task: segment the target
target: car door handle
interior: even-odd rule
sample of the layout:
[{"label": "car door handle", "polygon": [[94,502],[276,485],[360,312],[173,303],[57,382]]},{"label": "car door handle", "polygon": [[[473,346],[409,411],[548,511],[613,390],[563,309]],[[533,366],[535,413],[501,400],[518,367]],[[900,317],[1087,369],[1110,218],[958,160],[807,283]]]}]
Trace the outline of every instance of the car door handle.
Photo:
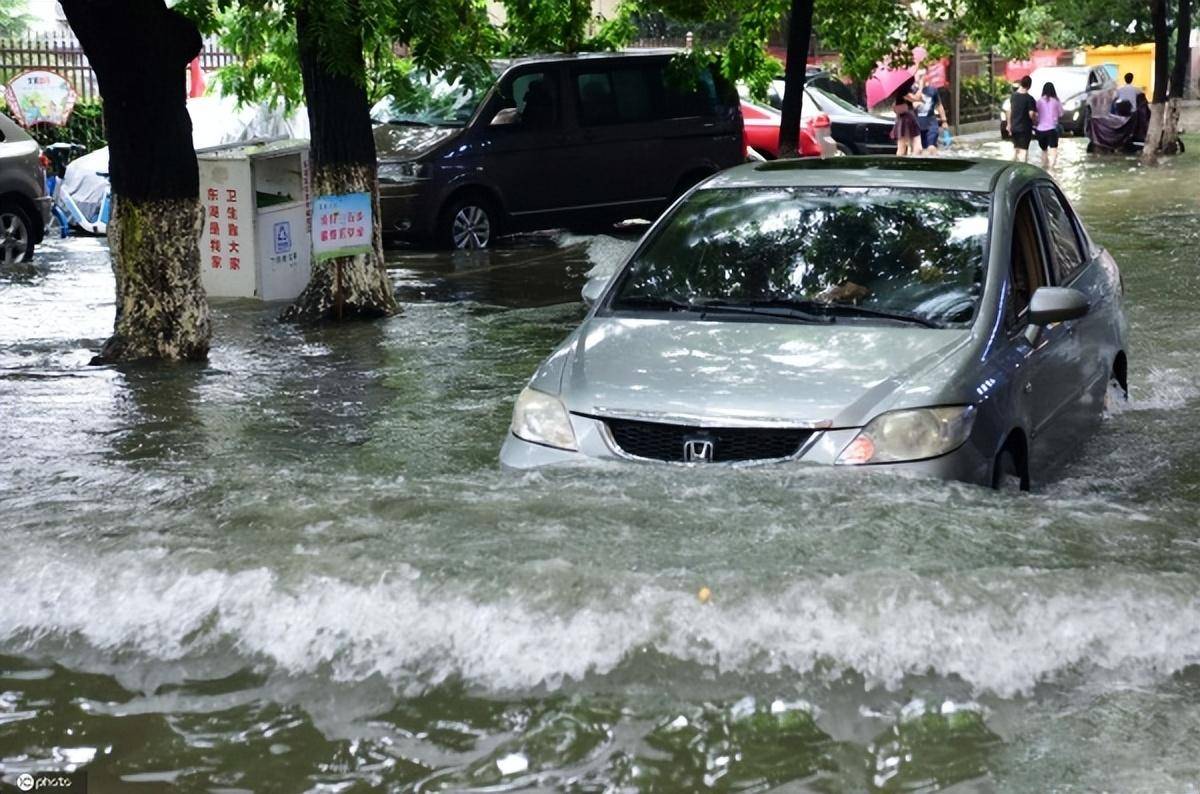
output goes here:
[{"label": "car door handle", "polygon": [[1032,382],[1026,382],[1023,388],[1024,393],[1029,394],[1033,392],[1033,386]]}]

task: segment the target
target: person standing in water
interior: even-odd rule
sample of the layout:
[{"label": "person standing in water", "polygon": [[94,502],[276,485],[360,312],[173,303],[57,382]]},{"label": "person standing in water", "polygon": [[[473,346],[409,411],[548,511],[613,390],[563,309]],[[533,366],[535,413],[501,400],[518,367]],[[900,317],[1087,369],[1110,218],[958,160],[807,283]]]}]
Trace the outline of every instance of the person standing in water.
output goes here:
[{"label": "person standing in water", "polygon": [[1020,79],[1019,87],[1013,94],[1010,100],[1009,123],[1009,128],[1014,149],[1013,161],[1028,162],[1028,149],[1033,136],[1033,122],[1036,112],[1036,104],[1029,92],[1032,82],[1031,78],[1027,75]]},{"label": "person standing in water", "polygon": [[1052,82],[1046,82],[1043,87],[1041,96],[1036,103],[1036,116],[1035,135],[1042,152],[1042,167],[1046,169],[1053,169],[1057,162],[1059,138],[1058,124],[1062,114],[1062,107]]}]

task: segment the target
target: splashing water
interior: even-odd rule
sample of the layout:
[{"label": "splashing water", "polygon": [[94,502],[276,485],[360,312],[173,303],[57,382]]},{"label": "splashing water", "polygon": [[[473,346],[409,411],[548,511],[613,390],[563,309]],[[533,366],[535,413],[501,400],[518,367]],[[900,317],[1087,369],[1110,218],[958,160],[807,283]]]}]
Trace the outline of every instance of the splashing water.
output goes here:
[{"label": "splashing water", "polygon": [[1095,237],[1122,263],[1132,330],[1129,401],[1110,400],[1109,418],[1073,464],[1031,496],[1002,496],[971,487],[797,467],[700,470],[599,464],[519,475],[500,473],[495,460],[516,392],[540,360],[582,317],[577,292],[587,274],[607,271],[633,248],[638,230],[593,237],[535,236],[482,255],[396,253],[389,264],[405,311],[385,324],[303,331],[275,322],[278,307],[216,300],[213,359],[206,368],[95,370],[85,364],[112,324],[112,279],[101,240],[49,242],[35,267],[0,275],[0,510],[6,530],[0,593],[0,778],[40,769],[85,769],[95,790],[447,790],[692,791],[696,790],[1198,792],[1195,749],[1200,743],[1200,467],[1193,436],[1200,416],[1200,311],[1190,289],[1200,285],[1200,166],[1184,157],[1147,172],[1122,159],[1089,159],[1068,139],[1057,175]]}]

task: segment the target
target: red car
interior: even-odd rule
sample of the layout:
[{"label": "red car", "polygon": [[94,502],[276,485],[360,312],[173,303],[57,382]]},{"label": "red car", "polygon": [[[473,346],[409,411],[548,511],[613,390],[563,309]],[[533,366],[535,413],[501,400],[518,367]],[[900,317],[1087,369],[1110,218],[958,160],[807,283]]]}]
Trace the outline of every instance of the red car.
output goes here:
[{"label": "red car", "polygon": [[[741,108],[744,124],[743,139],[749,155],[751,150],[766,159],[778,158],[781,114],[773,108],[742,99]],[[827,115],[820,114],[809,119],[800,131],[799,152],[802,157],[814,157],[831,156],[837,153],[836,144],[830,136],[830,122]]]}]

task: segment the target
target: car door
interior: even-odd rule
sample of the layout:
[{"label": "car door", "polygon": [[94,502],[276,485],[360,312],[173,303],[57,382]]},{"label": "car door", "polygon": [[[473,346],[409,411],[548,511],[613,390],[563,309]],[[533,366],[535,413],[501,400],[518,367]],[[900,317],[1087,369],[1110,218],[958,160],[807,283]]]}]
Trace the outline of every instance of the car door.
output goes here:
[{"label": "car door", "polygon": [[1035,335],[1029,331],[1029,307],[1032,296],[1039,288],[1050,284],[1049,261],[1045,228],[1035,190],[1031,188],[1020,195],[1014,206],[1009,288],[1006,310],[1006,327],[1013,355],[1010,360],[1014,391],[1015,413],[1022,418],[1029,440],[1031,472],[1040,480],[1070,446],[1073,430],[1062,421],[1077,393],[1077,370],[1073,372],[1075,354],[1067,327],[1061,323],[1038,329]]},{"label": "car door", "polygon": [[571,199],[573,185],[571,151],[565,132],[561,68],[556,64],[543,63],[512,70],[505,74],[485,114],[487,128],[481,148],[484,172],[500,192],[507,212],[517,226],[537,225],[534,218],[560,208]]},{"label": "car door", "polygon": [[662,101],[658,80],[659,66],[639,57],[622,61],[603,61],[578,63],[569,72],[569,88],[576,125],[568,134],[573,145],[577,189],[572,204],[580,212],[592,211],[619,220],[624,212],[637,212],[641,203],[665,201],[670,192],[666,162],[672,158],[664,146],[661,115]]},{"label": "car door", "polygon": [[1100,413],[1113,357],[1111,328],[1113,324],[1114,297],[1108,277],[1097,264],[1090,248],[1082,237],[1078,222],[1071,211],[1069,203],[1056,186],[1047,181],[1039,183],[1036,189],[1045,222],[1051,258],[1051,281],[1053,285],[1077,289],[1088,298],[1090,312],[1082,318],[1064,323],[1073,357],[1071,365],[1078,390],[1075,409],[1082,414],[1078,420],[1085,424]]}]

